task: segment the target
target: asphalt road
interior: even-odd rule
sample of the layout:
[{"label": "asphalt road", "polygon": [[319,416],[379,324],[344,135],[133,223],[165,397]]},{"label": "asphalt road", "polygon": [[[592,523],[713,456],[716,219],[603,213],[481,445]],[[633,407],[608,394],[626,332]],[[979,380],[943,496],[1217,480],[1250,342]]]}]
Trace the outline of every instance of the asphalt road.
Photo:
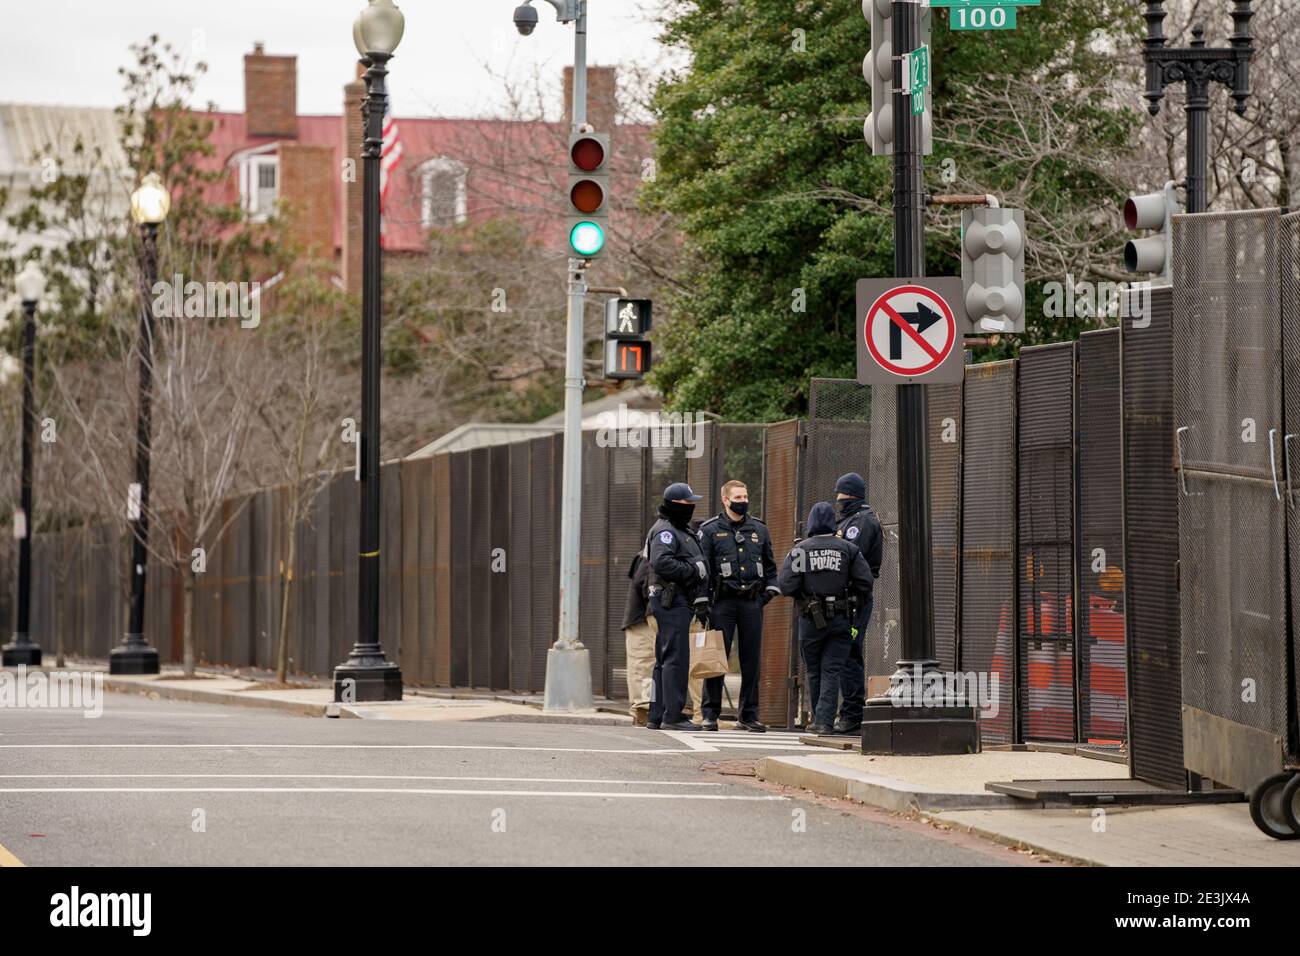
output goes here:
[{"label": "asphalt road", "polygon": [[495,721],[429,722],[310,718],[263,710],[175,702],[109,693],[103,716],[95,720],[67,711],[0,710],[0,847],[26,865],[406,865],[410,864],[765,865],[1043,865],[995,844],[852,804],[768,785],[734,772],[764,753],[753,749],[701,752],[666,734],[635,728]]}]

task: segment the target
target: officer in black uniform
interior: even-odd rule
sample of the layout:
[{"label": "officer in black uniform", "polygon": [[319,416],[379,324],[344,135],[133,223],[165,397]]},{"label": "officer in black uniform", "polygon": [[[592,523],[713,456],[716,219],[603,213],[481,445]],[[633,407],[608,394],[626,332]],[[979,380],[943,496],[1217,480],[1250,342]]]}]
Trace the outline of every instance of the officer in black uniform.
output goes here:
[{"label": "officer in black uniform", "polygon": [[[777,568],[773,554],[770,535],[765,523],[749,514],[747,489],[741,481],[728,481],[721,488],[724,511],[700,525],[701,546],[709,565],[712,588],[710,615],[711,625],[722,630],[726,654],[730,656],[734,638],[738,632],[741,675],[737,728],[762,734],[768,728],[758,720],[758,691],[761,650],[763,606],[780,592],[776,586]],[[724,677],[705,678],[702,697],[703,726],[706,731],[716,731],[721,710]]]},{"label": "officer in black uniform", "polygon": [[831,735],[839,687],[840,673],[849,656],[854,603],[860,604],[870,597],[875,579],[859,547],[835,535],[835,511],[828,502],[820,502],[813,506],[807,521],[808,537],[798,543],[784,561],[777,580],[781,593],[796,598],[800,608],[799,633],[801,651],[807,668],[814,713],[808,732],[819,735]]},{"label": "officer in black uniform", "polygon": [[[883,550],[883,536],[880,521],[872,509],[865,504],[866,484],[860,473],[848,473],[839,478],[835,487],[839,514],[836,535],[857,546],[862,551],[874,577],[879,577]],[[840,691],[842,699],[839,718],[833,727],[836,734],[857,734],[861,728],[865,695],[865,667],[863,650],[867,628],[873,610],[874,596],[872,592],[859,606],[853,623],[852,640],[849,658],[841,674]]]},{"label": "officer in black uniform", "polygon": [[647,552],[649,564],[649,606],[657,621],[653,678],[654,690],[647,727],[698,732],[701,726],[685,719],[683,712],[687,697],[690,661],[689,631],[693,615],[707,627],[709,610],[708,566],[697,535],[689,526],[697,502],[702,500],[685,482],[670,484],[664,491],[658,519],[647,536]]}]

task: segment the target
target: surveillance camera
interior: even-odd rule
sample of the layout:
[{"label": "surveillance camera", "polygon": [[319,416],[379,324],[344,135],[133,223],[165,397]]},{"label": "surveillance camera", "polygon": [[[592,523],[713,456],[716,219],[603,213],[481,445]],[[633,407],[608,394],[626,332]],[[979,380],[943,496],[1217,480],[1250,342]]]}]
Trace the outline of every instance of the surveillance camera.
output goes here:
[{"label": "surveillance camera", "polygon": [[530,35],[536,27],[538,22],[538,14],[530,5],[524,4],[517,7],[514,12],[514,23],[519,33],[524,36]]}]

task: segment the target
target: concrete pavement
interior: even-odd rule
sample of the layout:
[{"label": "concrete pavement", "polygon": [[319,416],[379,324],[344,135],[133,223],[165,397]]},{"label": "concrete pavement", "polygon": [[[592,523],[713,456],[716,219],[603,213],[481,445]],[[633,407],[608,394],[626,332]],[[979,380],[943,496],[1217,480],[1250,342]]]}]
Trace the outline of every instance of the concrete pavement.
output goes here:
[{"label": "concrete pavement", "polygon": [[980,838],[754,780],[747,769],[764,750],[729,750],[675,735],[621,726],[558,724],[492,719],[386,720],[322,720],[267,709],[223,706],[109,693],[102,718],[88,720],[75,711],[0,710],[0,846],[26,865],[248,865],[539,864],[690,865],[723,862],[751,865],[1017,865],[1033,858]]}]

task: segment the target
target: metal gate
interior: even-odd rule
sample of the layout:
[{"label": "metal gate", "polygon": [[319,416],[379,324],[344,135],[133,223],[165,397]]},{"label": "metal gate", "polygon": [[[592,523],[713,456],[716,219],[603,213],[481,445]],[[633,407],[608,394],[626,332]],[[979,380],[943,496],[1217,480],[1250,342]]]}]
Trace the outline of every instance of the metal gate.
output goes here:
[{"label": "metal gate", "polygon": [[1289,565],[1288,592],[1291,621],[1289,636],[1292,666],[1290,734],[1286,742],[1287,753],[1293,762],[1300,759],[1300,639],[1297,635],[1300,604],[1300,475],[1293,470],[1300,465],[1296,444],[1300,439],[1300,213],[1291,213],[1281,218],[1281,256],[1280,283],[1282,299],[1283,377],[1284,408],[1286,428],[1283,445],[1287,480],[1285,498]]},{"label": "metal gate", "polygon": [[987,744],[1012,743],[1015,735],[1016,581],[1017,484],[1016,479],[1016,361],[1007,361],[970,366],[966,369],[962,485],[965,505],[962,509],[960,615],[962,630],[960,668],[987,675],[991,696],[980,716],[981,740]]},{"label": "metal gate", "polygon": [[893,386],[873,385],[872,390],[867,483],[870,504],[881,522],[883,543],[881,573],[874,586],[874,606],[863,649],[869,684],[871,677],[886,677],[894,673],[901,652],[900,597],[898,566],[898,506],[896,452],[896,391]]},{"label": "metal gate", "polygon": [[1289,686],[1285,578],[1286,524],[1282,493],[1285,435],[1282,401],[1280,249],[1280,213],[1276,210],[1176,217],[1174,227],[1173,397],[1180,485],[1178,502],[1185,757],[1188,770],[1246,790],[1280,768],[1286,739]]},{"label": "metal gate", "polygon": [[1074,342],[1021,349],[1018,391],[1018,527],[1020,739],[1076,741],[1074,671]]},{"label": "metal gate", "polygon": [[1080,740],[1106,742],[1126,740],[1127,705],[1124,615],[1124,582],[1122,524],[1122,455],[1118,328],[1084,333],[1078,343],[1078,382],[1076,416],[1078,440],[1078,478],[1076,575],[1078,582],[1078,688]]}]

